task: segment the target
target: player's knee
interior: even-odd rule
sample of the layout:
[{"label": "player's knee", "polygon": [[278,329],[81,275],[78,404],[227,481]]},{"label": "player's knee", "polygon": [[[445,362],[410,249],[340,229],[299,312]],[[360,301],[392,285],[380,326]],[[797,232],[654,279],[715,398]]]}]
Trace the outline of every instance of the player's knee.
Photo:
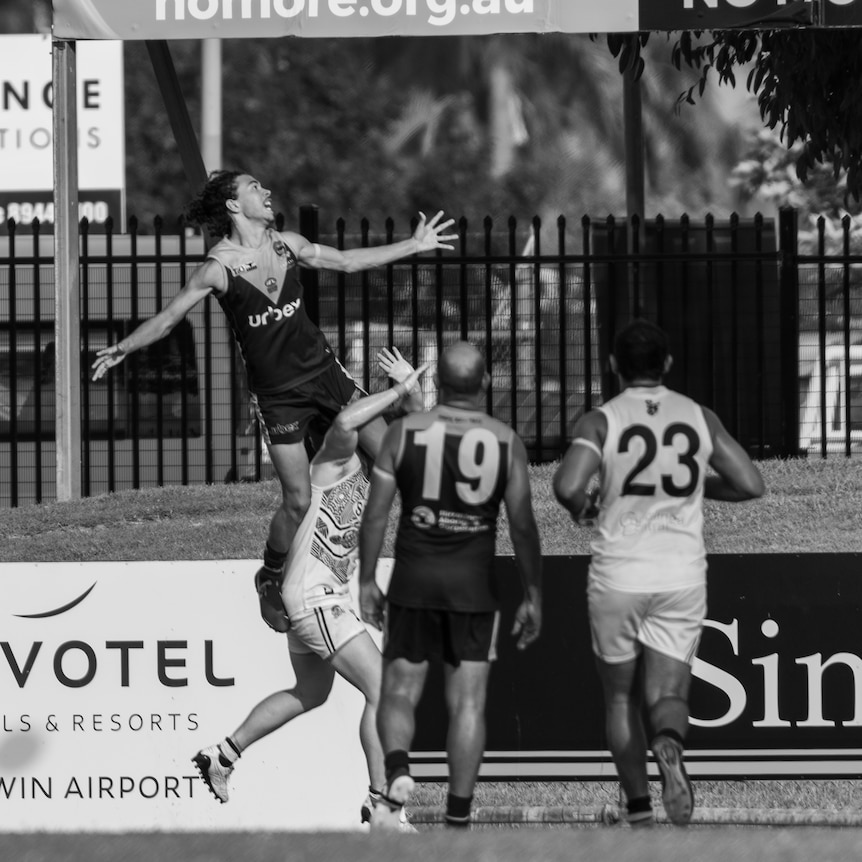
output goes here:
[{"label": "player's knee", "polygon": [[304,711],[308,712],[324,704],[328,699],[331,689],[331,683],[327,684],[305,684],[294,687],[293,694],[302,706]]},{"label": "player's knee", "polygon": [[308,510],[311,500],[310,490],[302,489],[286,489],[283,495],[282,504],[282,508],[288,517],[296,523],[300,522]]}]

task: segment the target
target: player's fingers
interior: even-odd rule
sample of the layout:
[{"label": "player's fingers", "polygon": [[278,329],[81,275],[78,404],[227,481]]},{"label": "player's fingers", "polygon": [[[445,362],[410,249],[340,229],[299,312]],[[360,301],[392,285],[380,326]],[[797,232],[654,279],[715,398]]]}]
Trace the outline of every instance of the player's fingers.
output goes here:
[{"label": "player's fingers", "polygon": [[[444,214],[442,210],[439,210],[428,222],[428,227],[435,227]],[[446,224],[440,226],[437,230],[445,229],[445,227],[454,223],[454,219],[450,219]]]},{"label": "player's fingers", "polygon": [[396,360],[402,361],[403,357],[399,350],[396,346],[392,346],[392,354],[398,359]]}]

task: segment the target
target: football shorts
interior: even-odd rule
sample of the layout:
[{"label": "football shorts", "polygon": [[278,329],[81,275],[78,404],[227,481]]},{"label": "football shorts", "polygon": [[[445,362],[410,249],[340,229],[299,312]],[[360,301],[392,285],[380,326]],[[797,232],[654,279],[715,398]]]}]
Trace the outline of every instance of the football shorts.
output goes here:
[{"label": "football shorts", "polygon": [[622,663],[636,659],[644,646],[688,664],[693,663],[701,637],[706,611],[706,586],[700,585],[675,591],[655,593],[635,593],[617,590],[600,580],[590,577],[587,591],[593,650],[596,656],[607,663]]},{"label": "football shorts", "polygon": [[309,436],[320,439],[342,408],[354,398],[365,394],[341,364],[335,361],[320,374],[294,388],[281,393],[266,395],[252,395],[251,400],[259,421],[264,442],[268,444],[288,444],[300,442]]},{"label": "football shorts", "polygon": [[497,658],[496,646],[499,631],[500,613],[495,611],[475,613],[430,609],[415,609],[388,602],[384,619],[383,656],[387,659],[403,658],[413,663],[421,663],[427,661],[442,661],[455,668],[463,661],[491,662]]},{"label": "football shorts", "polygon": [[287,634],[289,651],[296,654],[315,654],[327,660],[351,640],[362,633],[366,633],[367,629],[347,601],[336,603],[315,607],[312,612],[299,619],[291,618],[291,627]]}]

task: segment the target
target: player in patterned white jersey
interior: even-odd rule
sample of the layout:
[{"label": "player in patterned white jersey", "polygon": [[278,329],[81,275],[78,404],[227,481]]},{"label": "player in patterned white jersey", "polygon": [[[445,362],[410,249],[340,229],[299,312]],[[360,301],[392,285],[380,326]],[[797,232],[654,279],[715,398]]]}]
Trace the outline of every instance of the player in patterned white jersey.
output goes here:
[{"label": "player in patterned white jersey", "polygon": [[[393,406],[416,387],[427,366],[415,371],[395,349],[379,354],[381,366],[396,382],[394,388],[356,400],[338,414],[311,463],[312,502],[296,533],[287,562],[280,595],[289,621],[287,640],[296,682],[292,689],[275,692],[255,706],[237,730],[217,745],[198,751],[193,760],[207,786],[219,801],[227,802],[229,795],[228,781],[237,759],[248,746],[327,700],[336,672],[364,693],[365,706],[360,723],[360,738],[366,757],[370,779],[369,798],[364,807],[363,819],[371,819],[374,799],[384,784],[383,756],[376,728],[376,712],[380,689],[382,663],[381,654],[355,610],[348,587],[357,562],[359,524],[370,484],[357,449],[360,429]],[[412,393],[408,409],[421,409],[421,392]],[[402,830],[410,827],[402,818]]]},{"label": "player in patterned white jersey", "polygon": [[[692,668],[706,613],[706,551],[703,539],[703,498],[738,502],[759,497],[765,492],[761,475],[741,446],[731,437],[713,411],[665,387],[662,382],[672,363],[665,332],[651,323],[639,319],[619,331],[610,365],[621,381],[621,394],[581,418],[574,429],[574,438],[553,480],[555,495],[577,523],[596,523],[588,581],[588,603],[593,645],[604,693],[608,742],[627,801],[627,820],[633,827],[653,824],[647,773],[647,749],[650,745],[660,771],[664,809],[673,824],[689,823],[695,803],[682,757],[688,725],[688,697]],[[590,489],[596,472],[600,475],[597,489]]]},{"label": "player in patterned white jersey", "polygon": [[[298,267],[350,273],[391,263],[408,255],[438,249],[453,249],[447,242],[458,237],[443,234],[454,220],[441,221],[442,211],[426,221],[423,213],[411,239],[382,246],[342,250],[311,242],[297,232],[276,232],[270,192],[256,178],[242,171],[214,171],[187,211],[189,221],[207,226],[211,236],[221,238],[171,302],[119,342],[98,352],[92,369],[96,381],[129,354],[166,336],[193,307],[212,294],[217,299],[231,326],[245,364],[251,396],[270,457],[281,486],[283,500],[271,519],[261,568],[255,576],[263,619],[278,632],[288,628],[279,597],[280,579],[297,528],[310,503],[309,464],[304,442],[311,428],[321,435],[344,405],[364,394],[337,360],[324,335],[307,315]],[[359,444],[373,459],[387,425],[381,417],[363,427]]]},{"label": "player in patterned white jersey", "polygon": [[[384,671],[378,725],[386,756],[386,784],[372,824],[384,829],[397,826],[397,814],[414,788],[408,762],[416,711],[431,661],[443,664],[448,715],[447,746],[449,785],[445,815],[448,827],[469,827],[473,792],[484,751],[486,692],[499,631],[500,609],[494,577],[497,519],[505,502],[513,549],[525,593],[511,629],[520,650],[534,642],[541,630],[541,548],[533,510],[525,446],[512,428],[487,414],[484,407],[489,378],[480,352],[468,342],[455,342],[442,352],[437,365],[438,404],[428,412],[411,414],[390,424],[373,470],[369,498],[360,530],[360,608],[364,621],[384,630]],[[396,490],[401,496],[401,507],[391,580],[385,597],[373,578]]]}]

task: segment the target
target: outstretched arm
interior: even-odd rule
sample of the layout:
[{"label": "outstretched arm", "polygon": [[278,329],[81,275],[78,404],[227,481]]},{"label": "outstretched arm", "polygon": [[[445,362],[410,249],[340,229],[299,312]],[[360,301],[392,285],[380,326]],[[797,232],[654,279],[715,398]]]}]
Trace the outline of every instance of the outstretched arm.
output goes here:
[{"label": "outstretched arm", "polygon": [[360,398],[344,407],[337,416],[327,431],[321,448],[312,461],[316,469],[327,463],[345,463],[354,455],[358,444],[360,429],[410,393],[417,385],[429,366],[428,362],[415,371],[405,360],[405,364],[409,369],[409,373],[392,388]]},{"label": "outstretched arm", "polygon": [[190,310],[221,284],[224,277],[222,268],[215,260],[208,260],[195,270],[187,283],[167,306],[155,315],[142,323],[129,335],[115,344],[98,351],[93,366],[92,380],[97,381],[106,374],[109,369],[119,364],[129,353],[148,346],[166,336]]},{"label": "outstretched arm", "polygon": [[437,249],[454,249],[450,242],[458,239],[457,234],[443,233],[454,224],[454,218],[441,222],[443,214],[442,210],[429,220],[420,211],[420,220],[411,238],[395,243],[373,247],[342,250],[310,242],[299,234],[288,234],[288,243],[295,252],[300,265],[310,268],[331,270],[350,273],[388,264],[410,255]]},{"label": "outstretched arm", "polygon": [[[391,351],[384,347],[378,355],[378,365],[387,375],[391,379],[397,383],[404,382],[413,371],[413,367],[400,353],[397,347],[393,347]],[[408,412],[421,412],[424,408],[424,402],[421,385],[417,385],[411,389],[404,402],[403,409]],[[426,363],[424,367],[428,367],[430,363]]]}]

